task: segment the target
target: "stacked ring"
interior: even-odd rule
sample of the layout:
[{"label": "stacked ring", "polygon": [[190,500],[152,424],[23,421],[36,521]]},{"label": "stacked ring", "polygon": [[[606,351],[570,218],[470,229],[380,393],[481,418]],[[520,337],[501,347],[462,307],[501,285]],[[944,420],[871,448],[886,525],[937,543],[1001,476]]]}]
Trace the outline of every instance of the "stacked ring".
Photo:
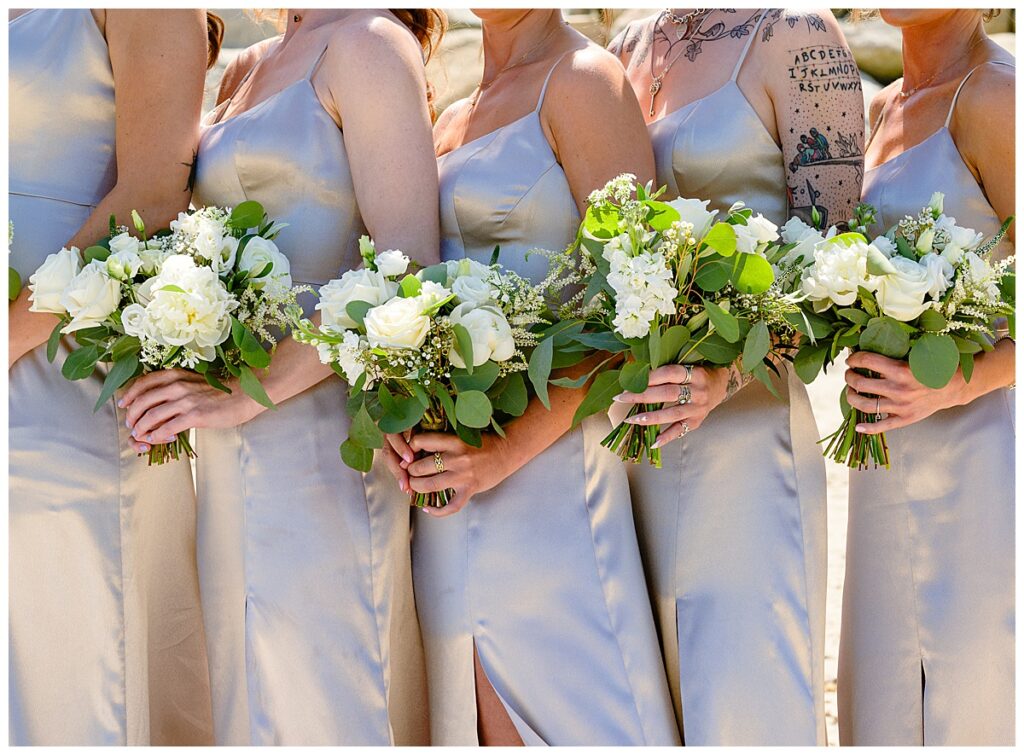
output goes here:
[{"label": "stacked ring", "polygon": [[678,437],[681,438],[685,436],[690,430],[688,424],[685,420],[682,424],[682,428],[680,433]]},{"label": "stacked ring", "polygon": [[679,387],[679,392],[677,400],[677,405],[684,405],[690,402],[692,396],[692,392],[690,386],[686,384],[681,384]]},{"label": "stacked ring", "polygon": [[435,452],[433,456],[434,463],[438,474],[441,474],[445,472],[445,468],[440,452]]}]

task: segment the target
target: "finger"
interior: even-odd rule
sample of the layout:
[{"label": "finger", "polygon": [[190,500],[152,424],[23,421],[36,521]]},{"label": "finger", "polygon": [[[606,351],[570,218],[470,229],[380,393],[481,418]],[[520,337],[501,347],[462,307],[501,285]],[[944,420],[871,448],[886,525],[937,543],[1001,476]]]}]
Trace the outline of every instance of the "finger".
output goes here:
[{"label": "finger", "polygon": [[877,399],[862,395],[848,387],[846,391],[847,402],[854,408],[866,413],[871,414],[884,413],[889,414],[899,410],[899,406],[887,399]]},{"label": "finger", "polygon": [[895,385],[892,381],[867,377],[858,373],[854,370],[848,369],[845,374],[845,380],[847,384],[859,393],[867,395],[875,395],[889,397],[891,398],[899,392],[899,386]]},{"label": "finger", "polygon": [[700,381],[703,379],[702,368],[688,368],[682,365],[665,365],[652,371],[649,377],[649,386],[668,384],[681,385]]},{"label": "finger", "polygon": [[847,365],[856,368],[871,370],[879,373],[885,376],[892,376],[898,373],[905,367],[905,363],[901,361],[892,359],[875,353],[861,351],[851,354],[847,359]]},{"label": "finger", "polygon": [[137,396],[126,412],[126,420],[128,428],[134,428],[142,416],[151,409],[163,403],[181,399],[191,391],[184,381],[174,381],[167,384],[155,387]]},{"label": "finger", "polygon": [[440,508],[430,507],[425,507],[425,511],[432,516],[439,518],[443,518],[457,513],[462,510],[469,501],[470,497],[456,490],[455,494],[445,506]]},{"label": "finger", "polygon": [[138,440],[151,443],[160,441],[156,439],[155,431],[172,418],[190,410],[193,406],[182,399],[157,404],[144,413],[132,426],[132,436]]},{"label": "finger", "polygon": [[415,454],[404,437],[400,434],[392,434],[385,435],[391,450],[392,448],[397,456],[409,463],[415,461]]},{"label": "finger", "polygon": [[[699,420],[685,422],[678,422],[673,424],[659,434],[654,444],[654,448],[661,448],[674,441],[681,439],[686,434],[697,429],[702,421]],[[684,434],[684,429],[686,429],[686,433]]]},{"label": "finger", "polygon": [[463,450],[466,445],[456,435],[445,433],[428,432],[415,434],[409,442],[411,449],[415,452],[455,452]]},{"label": "finger", "polygon": [[615,402],[630,404],[650,404],[673,403],[677,402],[680,394],[680,385],[672,383],[667,383],[662,385],[650,386],[642,393],[622,392],[614,397]]},{"label": "finger", "polygon": [[410,477],[409,483],[411,488],[418,493],[429,493],[438,492],[448,488],[453,488],[457,489],[455,482],[460,480],[459,476],[451,472],[446,472],[442,474],[435,474],[431,476],[421,477]]},{"label": "finger", "polygon": [[178,368],[155,371],[135,379],[128,388],[118,403],[121,408],[129,406],[143,393],[179,380],[188,380],[193,381],[197,377],[201,380],[206,380],[199,375]]},{"label": "finger", "polygon": [[858,433],[869,435],[876,435],[908,425],[912,423],[910,419],[896,415],[892,415],[884,419],[873,422],[859,423],[855,428]]},{"label": "finger", "polygon": [[639,414],[626,419],[625,423],[645,426],[652,425],[666,425],[688,419],[702,410],[689,404],[671,406],[663,409]]},{"label": "finger", "polygon": [[409,494],[411,491],[408,480],[408,473],[400,466],[400,457],[390,445],[385,444],[381,452],[388,469],[397,482],[400,489],[403,493]]},{"label": "finger", "polygon": [[148,437],[152,437],[154,443],[170,443],[180,434],[198,426],[200,417],[193,409],[170,418],[162,424],[155,427],[148,433]]},{"label": "finger", "polygon": [[151,450],[151,446],[148,444],[140,442],[130,438],[129,443],[135,452],[139,454],[147,453]]},{"label": "finger", "polygon": [[[424,477],[439,474],[438,466],[433,453],[427,455],[406,466],[406,469],[410,476],[419,477]],[[461,469],[464,456],[458,453],[451,453],[445,454],[441,453],[441,466],[444,471],[457,471]]]}]

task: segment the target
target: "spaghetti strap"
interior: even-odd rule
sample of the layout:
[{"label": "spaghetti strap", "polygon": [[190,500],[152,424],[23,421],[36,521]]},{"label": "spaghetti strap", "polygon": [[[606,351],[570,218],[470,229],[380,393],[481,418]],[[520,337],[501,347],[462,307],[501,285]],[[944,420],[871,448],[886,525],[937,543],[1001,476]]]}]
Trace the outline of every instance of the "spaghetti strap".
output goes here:
[{"label": "spaghetti strap", "polygon": [[880,110],[879,114],[871,128],[871,130],[868,135],[867,141],[865,145],[865,152],[870,145],[874,137],[884,118],[885,110],[884,105]]},{"label": "spaghetti strap", "polygon": [[1014,64],[1004,61],[993,60],[980,64],[969,71],[961,82],[954,94],[944,126],[948,129],[960,94],[966,83],[977,70],[983,66],[989,64],[1004,65],[1008,67],[1015,68]]},{"label": "spaghetti strap", "polygon": [[743,63],[762,23],[767,14],[767,9],[762,12],[757,21],[754,28],[750,34],[741,54],[736,63],[730,79],[732,81],[736,81]]},{"label": "spaghetti strap", "polygon": [[538,112],[541,108],[544,100],[549,82],[555,70],[559,64],[572,50],[565,52],[557,58],[548,73],[545,79],[541,90],[538,99],[534,112]]},{"label": "spaghetti strap", "polygon": [[327,45],[321,51],[310,67],[304,78],[310,81],[325,55],[328,49]]}]

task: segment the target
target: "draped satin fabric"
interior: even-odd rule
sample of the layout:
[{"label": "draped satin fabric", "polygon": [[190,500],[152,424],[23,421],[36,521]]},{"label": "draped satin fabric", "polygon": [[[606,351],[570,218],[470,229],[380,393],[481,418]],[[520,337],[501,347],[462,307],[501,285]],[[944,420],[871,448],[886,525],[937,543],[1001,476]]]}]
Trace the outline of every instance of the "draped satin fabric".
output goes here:
[{"label": "draped satin fabric", "polygon": [[[792,372],[775,381],[781,400],[756,381],[710,412],[703,425],[663,449],[663,468],[630,464],[629,478],[642,550],[679,727],[687,745],[825,745],[823,697],[827,551],[825,472],[806,389]],[[725,211],[739,198],[776,224],[785,223],[787,208],[783,155],[736,84],[742,55],[728,83],[650,125],[659,185],[667,185],[666,197],[710,198],[712,207]]]},{"label": "draped satin fabric", "polygon": [[[9,514],[10,742],[17,745],[169,745],[210,744],[213,735],[195,559],[195,503],[190,465],[185,461],[150,467],[131,451],[124,413],[110,400],[94,413],[104,374],[70,383],[59,373],[69,345],[64,343],[54,364],[47,362],[43,345],[21,358],[9,373]],[[9,203],[15,234],[10,262],[26,279],[44,259],[67,243],[114,183],[114,84],[106,43],[89,10],[34,9],[10,22],[10,144]]]},{"label": "draped satin fabric", "polygon": [[[966,405],[942,410],[912,425],[887,432],[892,468],[851,472],[846,571],[839,662],[839,730],[842,745],[1011,745],[1014,741],[1015,574],[1014,567],[1014,391],[1001,388]],[[879,209],[879,233],[907,215],[916,216],[936,189],[945,193],[944,211],[962,225],[993,236],[1001,222],[957,150],[947,125],[919,144],[865,173],[864,200]]]},{"label": "draped satin fabric", "polygon": [[[426,744],[428,740],[423,658],[412,595],[408,501],[381,463],[365,476],[343,465],[337,449],[347,436],[346,385],[333,376],[237,428],[197,431],[199,523],[198,559],[209,648],[216,739],[219,744],[357,745]],[[271,218],[288,224],[275,241],[289,258],[295,283],[316,287],[360,264],[357,238],[365,231],[358,209],[342,133],[320,103],[309,80],[310,74],[258,105],[203,129],[194,204],[233,206],[246,199],[260,200]],[[303,302],[309,315],[316,298],[307,295]]]},{"label": "draped satin fabric", "polygon": [[[620,461],[599,444],[611,427],[605,415],[585,421],[492,490],[476,495],[463,511],[442,520],[423,515],[414,518],[413,562],[417,601],[427,658],[433,744],[477,745],[473,650],[476,645],[483,669],[526,745],[667,745],[679,744],[638,552],[625,471]],[[538,105],[535,111],[440,158],[442,259],[471,258],[488,263],[495,244],[500,243],[502,264],[536,281],[546,273],[546,261],[526,254],[533,248],[563,249],[572,241],[580,220],[567,181],[542,131]]]}]

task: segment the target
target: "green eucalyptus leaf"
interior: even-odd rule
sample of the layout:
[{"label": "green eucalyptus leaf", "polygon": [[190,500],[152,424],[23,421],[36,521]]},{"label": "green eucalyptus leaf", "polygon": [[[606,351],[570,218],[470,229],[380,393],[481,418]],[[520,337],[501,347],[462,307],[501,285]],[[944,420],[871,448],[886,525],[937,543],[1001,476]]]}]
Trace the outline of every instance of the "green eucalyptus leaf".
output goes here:
[{"label": "green eucalyptus leaf", "polygon": [[735,265],[731,273],[731,279],[736,289],[743,293],[752,294],[760,294],[768,291],[774,281],[774,273],[770,264],[764,257],[756,254],[738,253],[736,257]]},{"label": "green eucalyptus leaf", "polygon": [[404,298],[413,298],[419,295],[422,289],[421,281],[415,276],[410,274],[405,276],[402,280],[399,287],[400,295]]},{"label": "green eucalyptus leaf", "polygon": [[420,271],[418,275],[424,281],[431,281],[443,286],[447,286],[448,276],[448,271],[447,266],[443,263],[439,263],[425,268]]},{"label": "green eucalyptus leaf", "polygon": [[115,392],[136,374],[139,366],[138,355],[129,355],[113,363],[104,381],[100,394],[94,407],[94,412],[98,410],[113,396]]},{"label": "green eucalyptus leaf", "polygon": [[668,328],[662,336],[661,341],[661,356],[664,364],[668,364],[675,363],[679,356],[681,349],[690,339],[691,335],[690,331],[686,326],[680,325],[676,325]]},{"label": "green eucalyptus leaf", "polygon": [[860,349],[883,355],[895,359],[901,359],[905,357],[910,348],[910,340],[906,331],[901,327],[899,323],[891,318],[883,316],[871,319],[859,336],[858,341]]},{"label": "green eucalyptus leaf", "polygon": [[731,343],[735,343],[739,338],[739,322],[731,313],[727,312],[714,302],[704,299],[704,306],[711,322],[718,334]]},{"label": "green eucalyptus leaf", "polygon": [[374,453],[373,449],[365,448],[349,439],[341,444],[339,451],[343,462],[349,467],[359,472],[368,473],[372,468]]},{"label": "green eucalyptus leaf", "polygon": [[705,292],[716,292],[722,289],[730,280],[733,268],[733,261],[719,256],[716,254],[706,258],[702,258],[698,263],[698,267],[694,279],[697,286]]},{"label": "green eucalyptus leaf", "polygon": [[365,317],[369,310],[373,308],[373,305],[364,301],[355,300],[349,302],[346,306],[346,313],[358,326],[363,327]]},{"label": "green eucalyptus leaf", "polygon": [[613,397],[623,391],[619,382],[619,370],[610,370],[597,375],[585,397],[575,412],[572,423],[574,427],[587,417],[605,411],[612,405]]},{"label": "green eucalyptus leaf", "polygon": [[713,364],[720,365],[730,365],[740,355],[741,349],[739,344],[728,342],[717,333],[712,333],[701,341],[694,352]]},{"label": "green eucalyptus leaf", "polygon": [[547,384],[551,374],[553,351],[553,338],[544,338],[534,349],[529,360],[527,373],[536,394],[546,408],[550,409]]},{"label": "green eucalyptus leaf", "polygon": [[103,246],[95,245],[86,248],[82,253],[84,263],[87,265],[95,260],[104,261],[109,257],[111,253],[109,249]]},{"label": "green eucalyptus leaf", "polygon": [[244,393],[261,405],[269,409],[276,409],[276,405],[270,400],[258,378],[248,366],[243,364],[239,366],[239,377],[241,387]]},{"label": "green eucalyptus leaf", "polygon": [[102,353],[101,347],[94,344],[73,350],[66,358],[62,367],[62,375],[69,380],[79,380],[89,377],[93,372],[97,362]]},{"label": "green eucalyptus leaf", "polygon": [[742,356],[742,362],[744,370],[749,371],[766,357],[770,349],[771,341],[768,325],[763,321],[757,321],[752,325],[745,338]]},{"label": "green eucalyptus leaf", "polygon": [[465,368],[468,373],[472,374],[474,367],[473,360],[474,358],[472,340],[468,331],[462,324],[454,324],[452,326],[456,341],[455,346],[457,351],[465,364]]},{"label": "green eucalyptus leaf", "polygon": [[489,426],[493,412],[491,403],[485,393],[472,390],[460,393],[456,396],[455,405],[455,410],[459,423],[471,428],[485,428]]},{"label": "green eucalyptus leaf", "polygon": [[53,363],[56,357],[62,335],[61,330],[64,325],[64,321],[60,320],[56,324],[48,337],[46,353],[48,362]]},{"label": "green eucalyptus leaf", "polygon": [[239,231],[243,231],[259,226],[263,220],[265,213],[263,206],[259,202],[252,200],[248,200],[242,202],[234,208],[228,220],[228,225],[235,230]]},{"label": "green eucalyptus leaf", "polygon": [[520,372],[510,373],[505,389],[495,398],[493,403],[496,410],[513,417],[521,416],[525,411],[528,405],[529,397],[523,374]]},{"label": "green eucalyptus leaf", "polygon": [[349,439],[365,448],[377,449],[383,447],[384,441],[383,434],[371,417],[364,404],[352,418],[349,429]]},{"label": "green eucalyptus leaf", "polygon": [[825,359],[829,352],[828,345],[804,343],[800,348],[794,359],[794,369],[798,377],[806,384],[812,383],[816,378],[823,368]]},{"label": "green eucalyptus leaf", "polygon": [[959,355],[959,361],[962,374],[966,383],[970,382],[973,372],[975,362],[973,354],[964,352],[960,352]]},{"label": "green eucalyptus leaf", "polygon": [[394,434],[403,432],[416,426],[425,415],[425,406],[414,396],[395,397],[393,408],[382,415],[378,422],[379,429],[384,432]]},{"label": "green eucalyptus leaf", "polygon": [[909,363],[912,372],[917,381],[930,388],[939,389],[948,384],[960,364],[960,353],[955,342],[951,336],[926,333],[915,341],[910,350]]},{"label": "green eucalyptus leaf", "polygon": [[20,275],[17,270],[12,267],[9,267],[9,301],[13,301],[17,299],[22,289],[22,280]]},{"label": "green eucalyptus leaf", "polygon": [[619,383],[623,390],[633,393],[641,393],[647,389],[651,365],[643,362],[629,361],[621,368],[619,376]]},{"label": "green eucalyptus leaf", "polygon": [[918,322],[921,328],[926,331],[937,332],[943,330],[948,324],[946,318],[940,313],[934,309],[926,309],[920,316]]},{"label": "green eucalyptus leaf", "polygon": [[452,381],[458,392],[474,390],[479,391],[486,391],[490,389],[498,378],[500,370],[498,363],[490,360],[474,369],[473,374],[461,369],[455,368],[451,370]]},{"label": "green eucalyptus leaf", "polygon": [[723,257],[728,257],[734,254],[736,250],[736,235],[734,229],[729,223],[723,222],[718,222],[713,225],[703,240],[706,245]]}]

